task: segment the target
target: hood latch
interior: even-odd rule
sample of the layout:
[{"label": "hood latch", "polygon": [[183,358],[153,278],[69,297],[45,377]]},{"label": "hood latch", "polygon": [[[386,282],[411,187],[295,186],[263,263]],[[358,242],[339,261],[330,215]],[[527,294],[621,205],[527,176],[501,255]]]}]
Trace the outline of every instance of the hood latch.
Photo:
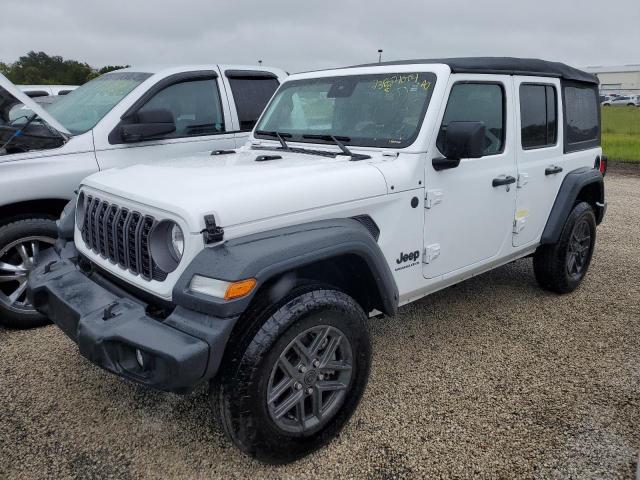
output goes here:
[{"label": "hood latch", "polygon": [[205,225],[205,229],[201,232],[203,235],[205,244],[209,244],[217,242],[222,241],[224,236],[224,229],[221,227],[216,225],[216,223],[214,215],[207,215],[204,217]]}]

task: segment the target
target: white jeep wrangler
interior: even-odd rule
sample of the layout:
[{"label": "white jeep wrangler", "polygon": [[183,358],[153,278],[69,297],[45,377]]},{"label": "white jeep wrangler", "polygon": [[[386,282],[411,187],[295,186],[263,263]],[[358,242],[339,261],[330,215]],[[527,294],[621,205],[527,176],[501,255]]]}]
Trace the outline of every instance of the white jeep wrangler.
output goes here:
[{"label": "white jeep wrangler", "polygon": [[116,169],[91,175],[82,184],[75,204],[69,204],[58,224],[61,241],[40,255],[30,278],[29,299],[70,337],[88,360],[122,377],[165,391],[183,392],[209,380],[213,404],[230,439],[244,451],[266,462],[281,463],[296,459],[331,441],[352,415],[366,387],[371,355],[367,318],[379,314],[394,315],[399,307],[443,288],[522,257],[533,256],[535,275],[542,287],[562,294],[576,289],[587,272],[595,244],[596,229],[605,211],[597,77],[561,64],[537,60],[502,58],[464,58],[395,62],[292,75],[280,87],[256,125],[248,145],[215,160],[204,158]]}]

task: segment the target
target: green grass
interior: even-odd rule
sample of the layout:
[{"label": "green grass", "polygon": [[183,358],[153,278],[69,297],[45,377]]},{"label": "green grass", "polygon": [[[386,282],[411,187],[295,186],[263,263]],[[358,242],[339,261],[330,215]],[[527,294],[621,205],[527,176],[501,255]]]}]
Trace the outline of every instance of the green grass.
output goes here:
[{"label": "green grass", "polygon": [[640,107],[626,107],[606,107],[602,108],[602,144],[603,152],[613,161],[640,163]]}]

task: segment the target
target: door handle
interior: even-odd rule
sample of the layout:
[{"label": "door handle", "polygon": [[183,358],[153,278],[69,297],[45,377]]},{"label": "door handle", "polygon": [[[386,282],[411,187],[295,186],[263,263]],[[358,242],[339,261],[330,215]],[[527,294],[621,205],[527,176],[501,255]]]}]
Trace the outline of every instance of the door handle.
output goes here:
[{"label": "door handle", "polygon": [[545,170],[545,175],[551,175],[559,173],[563,171],[563,168],[559,166],[554,165],[547,167]]},{"label": "door handle", "polygon": [[492,182],[492,186],[495,187],[507,185],[509,185],[516,182],[516,178],[512,176],[506,176],[504,177],[500,177],[494,178]]}]

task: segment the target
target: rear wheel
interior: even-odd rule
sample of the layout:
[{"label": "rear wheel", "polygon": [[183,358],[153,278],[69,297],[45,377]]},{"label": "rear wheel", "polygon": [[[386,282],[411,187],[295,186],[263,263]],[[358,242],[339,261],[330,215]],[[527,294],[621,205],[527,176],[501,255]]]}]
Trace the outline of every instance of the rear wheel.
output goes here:
[{"label": "rear wheel", "polygon": [[27,299],[26,291],[28,284],[28,275],[34,264],[34,258],[40,251],[49,247],[54,243],[57,236],[56,224],[53,220],[37,218],[17,221],[0,227],[0,324],[12,328],[31,328],[44,325],[50,322],[36,311]]},{"label": "rear wheel", "polygon": [[577,288],[586,274],[590,264],[596,239],[596,226],[595,217],[592,207],[586,202],[581,202],[574,207],[567,219],[559,240],[555,245],[543,245],[536,251],[533,262],[535,277],[542,288],[560,293],[569,293]]},{"label": "rear wheel", "polygon": [[366,315],[358,304],[346,294],[319,286],[307,287],[296,290],[273,308],[268,308],[248,320],[250,327],[242,329],[241,337],[231,345],[221,370],[222,376],[216,383],[212,383],[212,401],[227,435],[240,449],[264,462],[278,464],[293,461],[321,447],[332,440],[340,431],[356,409],[367,383],[371,352]]}]

